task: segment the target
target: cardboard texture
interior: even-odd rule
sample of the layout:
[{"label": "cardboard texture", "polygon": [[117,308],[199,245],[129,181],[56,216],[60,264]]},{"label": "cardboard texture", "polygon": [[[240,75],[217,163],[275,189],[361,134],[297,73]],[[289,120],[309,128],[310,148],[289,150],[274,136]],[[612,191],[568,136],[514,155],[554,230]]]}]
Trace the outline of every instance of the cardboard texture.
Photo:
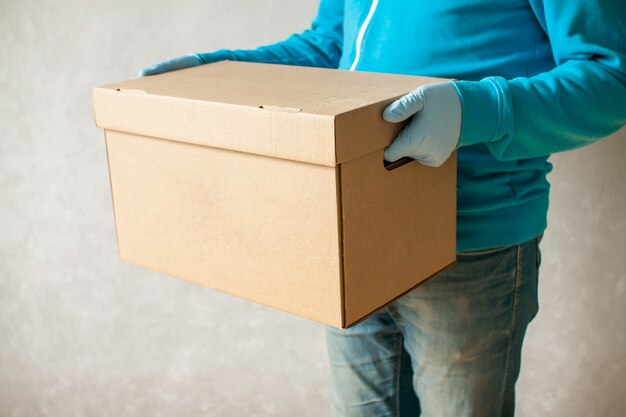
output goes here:
[{"label": "cardboard texture", "polygon": [[456,177],[456,155],[438,169],[412,162],[388,172],[383,165],[383,152],[403,126],[385,122],[381,115],[387,103],[419,86],[442,79],[289,66],[227,61],[100,87],[93,90],[96,125],[104,127],[120,257],[125,261],[339,328],[353,325],[455,261]]}]

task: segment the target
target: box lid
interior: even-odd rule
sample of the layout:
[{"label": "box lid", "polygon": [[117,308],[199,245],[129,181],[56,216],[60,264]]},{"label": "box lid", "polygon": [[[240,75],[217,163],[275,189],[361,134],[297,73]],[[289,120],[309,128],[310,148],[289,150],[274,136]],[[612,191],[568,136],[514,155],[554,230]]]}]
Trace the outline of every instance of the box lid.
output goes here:
[{"label": "box lid", "polygon": [[385,122],[382,118],[383,108],[394,99],[424,84],[445,80],[435,78],[258,63],[222,61],[217,63],[117,83],[95,88],[93,92],[94,108],[97,126],[107,129],[219,148],[324,165],[332,166],[385,147],[393,140],[401,126]]}]

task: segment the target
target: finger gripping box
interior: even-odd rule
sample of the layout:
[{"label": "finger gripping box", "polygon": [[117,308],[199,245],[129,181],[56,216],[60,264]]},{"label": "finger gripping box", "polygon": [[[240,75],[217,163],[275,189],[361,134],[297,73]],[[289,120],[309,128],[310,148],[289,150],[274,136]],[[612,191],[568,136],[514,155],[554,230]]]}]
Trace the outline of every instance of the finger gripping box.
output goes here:
[{"label": "finger gripping box", "polygon": [[225,61],[217,63],[95,88],[93,94],[96,123],[105,133],[119,253],[125,261],[342,329],[355,324],[455,261],[456,175],[455,154],[439,169],[412,162],[388,171],[383,164],[383,149],[391,143],[402,126],[383,121],[382,110],[394,99],[422,85],[442,79],[291,66]]}]

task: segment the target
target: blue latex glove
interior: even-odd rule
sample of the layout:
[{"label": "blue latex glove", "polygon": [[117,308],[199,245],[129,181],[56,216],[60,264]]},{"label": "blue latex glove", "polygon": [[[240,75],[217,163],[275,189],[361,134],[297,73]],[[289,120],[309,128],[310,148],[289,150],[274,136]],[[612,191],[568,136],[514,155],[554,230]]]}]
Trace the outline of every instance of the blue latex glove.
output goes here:
[{"label": "blue latex glove", "polygon": [[394,141],[384,152],[384,158],[388,161],[393,162],[403,157],[408,156],[425,165],[436,167],[442,165],[456,148],[460,138],[462,115],[462,106],[456,90],[451,82],[429,84],[418,88],[390,104],[383,112],[383,117],[386,121],[396,123],[403,121],[413,116],[411,120]]},{"label": "blue latex glove", "polygon": [[220,61],[232,58],[229,50],[222,49],[211,53],[196,54],[196,53],[170,59],[154,65],[139,71],[138,76],[140,77],[168,72],[201,65]]}]

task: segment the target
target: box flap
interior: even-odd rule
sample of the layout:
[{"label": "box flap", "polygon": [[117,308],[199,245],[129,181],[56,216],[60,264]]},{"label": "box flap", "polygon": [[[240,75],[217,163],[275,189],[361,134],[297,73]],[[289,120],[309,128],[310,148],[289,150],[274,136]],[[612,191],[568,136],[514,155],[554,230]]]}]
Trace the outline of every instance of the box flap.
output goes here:
[{"label": "box flap", "polygon": [[[382,127],[387,134],[380,136],[378,132],[384,124],[379,114],[387,103],[421,85],[442,80],[433,78],[269,64],[223,61],[216,63],[108,85],[94,89],[94,107],[97,126],[108,129],[220,148],[331,166],[388,145],[397,126]],[[341,134],[335,135],[335,125],[339,120]],[[362,133],[369,132],[365,140],[360,140]],[[358,126],[358,132],[352,132],[353,126]]]}]

